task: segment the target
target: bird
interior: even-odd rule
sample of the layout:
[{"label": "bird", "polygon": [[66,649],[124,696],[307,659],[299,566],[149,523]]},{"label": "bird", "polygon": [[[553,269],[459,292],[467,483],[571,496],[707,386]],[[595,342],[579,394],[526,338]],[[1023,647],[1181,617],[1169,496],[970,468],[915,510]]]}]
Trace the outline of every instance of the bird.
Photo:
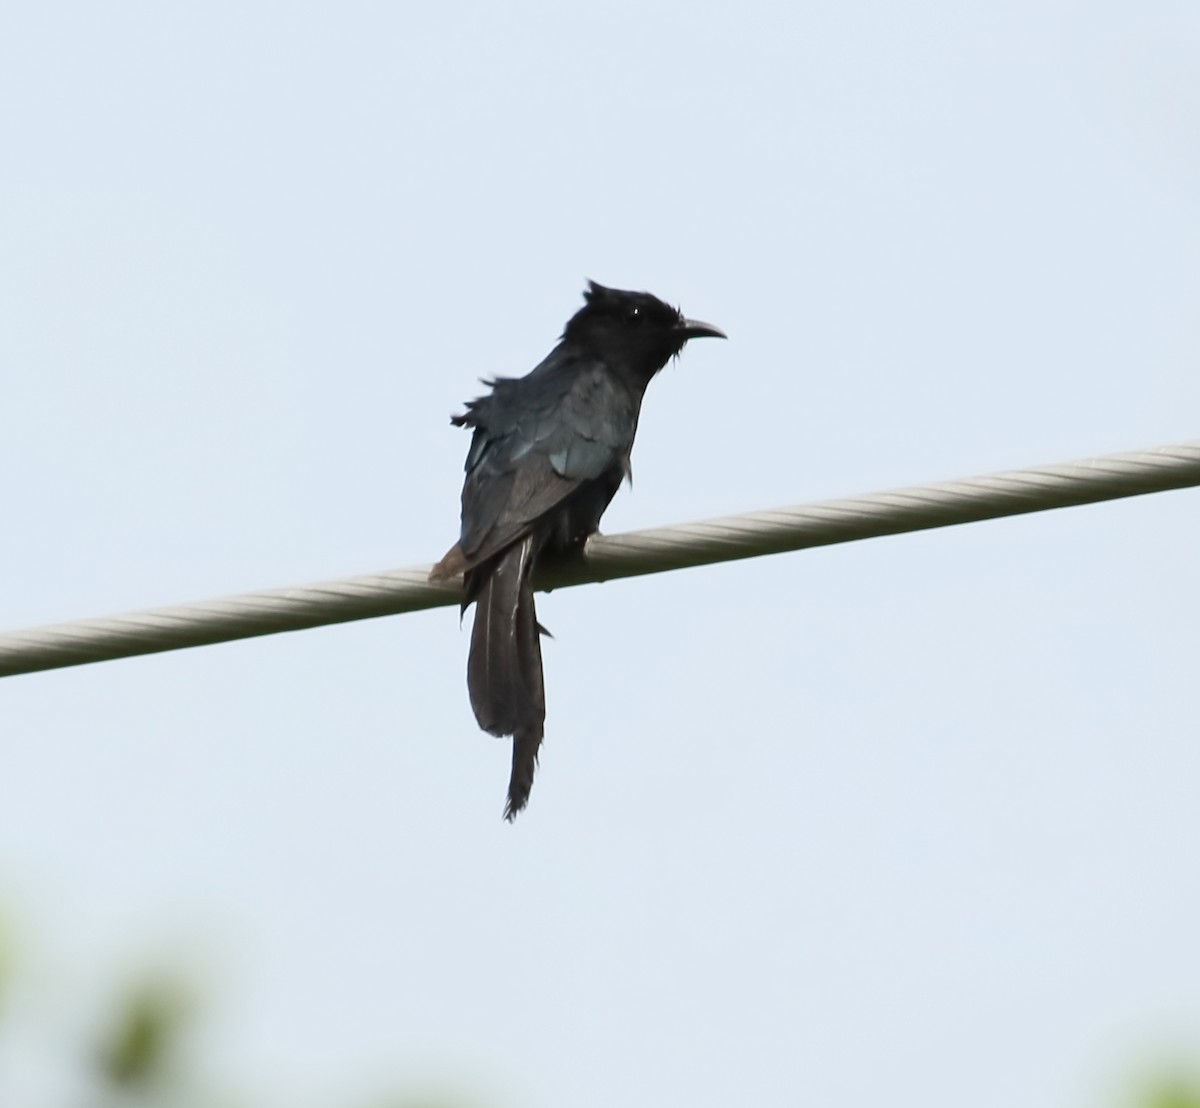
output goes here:
[{"label": "bird", "polygon": [[465,404],[466,412],[451,417],[451,424],[472,430],[462,493],[460,538],[430,572],[431,582],[463,577],[462,614],[473,601],[476,607],[466,672],[470,702],[479,727],[494,736],[513,736],[512,763],[504,816],[510,823],[528,802],[544,732],[545,700],[540,637],[548,633],[538,621],[531,582],[539,560],[578,555],[624,480],[632,481],[631,455],[644,393],[651,379],[694,337],[727,337],[716,326],[695,320],[650,293],[609,288],[589,280],[582,307],[567,321],[557,346],[525,377],[483,379],[490,392]]}]

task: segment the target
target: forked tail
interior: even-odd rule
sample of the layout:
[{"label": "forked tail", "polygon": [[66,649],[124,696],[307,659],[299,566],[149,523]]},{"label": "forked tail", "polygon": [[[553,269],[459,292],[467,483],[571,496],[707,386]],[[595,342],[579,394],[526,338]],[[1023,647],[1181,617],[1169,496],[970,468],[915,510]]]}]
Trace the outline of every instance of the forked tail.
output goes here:
[{"label": "forked tail", "polygon": [[535,558],[535,538],[529,535],[493,559],[468,573],[467,594],[477,601],[468,665],[468,687],[473,710],[480,727],[495,736],[513,735],[513,755],[505,818],[511,821],[528,801],[544,730],[545,706],[540,634],[530,579]]}]

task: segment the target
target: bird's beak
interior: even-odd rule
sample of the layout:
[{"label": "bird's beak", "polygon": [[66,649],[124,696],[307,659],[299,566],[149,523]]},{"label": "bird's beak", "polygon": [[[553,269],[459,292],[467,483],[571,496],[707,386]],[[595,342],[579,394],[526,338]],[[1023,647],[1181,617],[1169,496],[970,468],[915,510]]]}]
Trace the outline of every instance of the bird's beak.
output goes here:
[{"label": "bird's beak", "polygon": [[678,330],[685,340],[698,337],[710,337],[727,338],[723,331],[713,325],[701,321],[686,319],[681,319],[678,325]]}]

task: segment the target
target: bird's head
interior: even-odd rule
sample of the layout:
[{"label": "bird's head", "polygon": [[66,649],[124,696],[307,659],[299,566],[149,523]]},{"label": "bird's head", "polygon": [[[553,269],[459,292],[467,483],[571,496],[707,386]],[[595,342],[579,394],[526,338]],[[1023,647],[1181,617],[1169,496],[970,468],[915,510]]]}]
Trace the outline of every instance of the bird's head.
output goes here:
[{"label": "bird's head", "polygon": [[611,289],[589,280],[584,305],[567,324],[563,334],[564,339],[609,362],[617,361],[647,381],[664,366],[669,359],[680,352],[688,339],[702,337],[726,337],[722,331],[709,324],[685,318],[681,311],[648,293]]}]

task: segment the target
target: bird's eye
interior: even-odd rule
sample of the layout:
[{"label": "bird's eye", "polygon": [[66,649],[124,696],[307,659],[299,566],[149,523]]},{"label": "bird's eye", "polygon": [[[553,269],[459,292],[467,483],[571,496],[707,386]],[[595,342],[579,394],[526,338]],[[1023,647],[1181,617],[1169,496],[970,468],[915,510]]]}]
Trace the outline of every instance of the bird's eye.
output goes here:
[{"label": "bird's eye", "polygon": [[634,304],[628,311],[628,321],[635,324],[642,322],[644,315],[640,306]]}]

